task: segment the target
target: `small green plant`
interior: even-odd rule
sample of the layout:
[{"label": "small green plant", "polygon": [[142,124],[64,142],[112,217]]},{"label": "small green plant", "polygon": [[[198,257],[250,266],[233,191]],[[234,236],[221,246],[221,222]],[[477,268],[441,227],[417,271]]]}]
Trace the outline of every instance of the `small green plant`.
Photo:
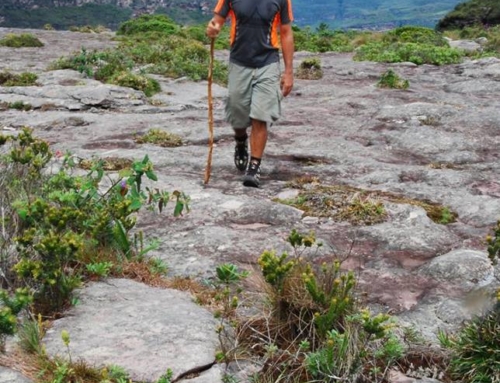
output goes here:
[{"label": "small green plant", "polygon": [[116,73],[109,78],[110,83],[125,87],[129,87],[138,90],[143,91],[146,96],[150,97],[155,94],[161,91],[161,87],[157,80],[141,75],[137,75],[132,73],[128,71],[124,71]]},{"label": "small green plant", "polygon": [[154,275],[166,275],[168,270],[168,266],[166,262],[163,260],[159,258],[150,258],[148,261],[148,265],[150,272]]},{"label": "small green plant", "polygon": [[42,354],[43,351],[42,340],[45,333],[45,330],[41,315],[38,315],[37,319],[31,318],[24,320],[20,326],[18,332],[19,343],[22,349],[28,353],[33,354]]},{"label": "small green plant", "polygon": [[382,75],[380,79],[377,84],[377,86],[382,88],[399,89],[403,89],[405,90],[409,88],[409,81],[405,79],[400,78],[391,68],[384,73]]},{"label": "small green plant", "polygon": [[37,37],[31,34],[27,33],[21,34],[7,34],[4,38],[0,39],[0,46],[4,46],[16,48],[29,47],[43,47],[44,45]]},{"label": "small green plant", "polygon": [[44,24],[43,29],[43,30],[52,31],[50,30],[55,30],[55,29],[51,24],[48,23]]},{"label": "small green plant", "polygon": [[149,143],[157,145],[163,147],[175,147],[183,145],[182,138],[179,136],[160,129],[151,129],[143,135],[138,135],[135,137],[135,141],[140,144]]},{"label": "small green plant", "polygon": [[319,57],[308,58],[303,60],[300,64],[297,71],[296,76],[297,78],[315,80],[323,78],[323,73],[321,65],[321,61]]},{"label": "small green plant", "polygon": [[216,331],[218,336],[221,349],[216,354],[216,361],[229,363],[232,356],[230,347],[228,343],[228,330],[234,328],[234,319],[236,311],[239,305],[239,300],[238,295],[243,291],[239,285],[241,281],[250,274],[246,271],[240,271],[234,264],[222,264],[216,268],[216,279],[215,284],[217,291],[215,299],[221,307],[216,311],[215,316],[219,321]]},{"label": "small green plant", "polygon": [[95,263],[91,263],[86,265],[86,269],[89,274],[94,277],[96,277],[100,279],[102,278],[106,278],[110,273],[113,267],[113,263],[111,262],[99,262]]},{"label": "small green plant", "polygon": [[10,105],[8,105],[10,109],[14,109],[24,111],[28,111],[32,109],[32,108],[31,104],[27,103],[25,103],[22,101],[17,101],[13,102],[8,104]]},{"label": "small green plant", "polygon": [[31,86],[36,85],[36,81],[38,77],[35,73],[25,72],[18,74],[14,74],[9,72],[5,72],[0,72],[0,86],[10,87],[13,86]]}]

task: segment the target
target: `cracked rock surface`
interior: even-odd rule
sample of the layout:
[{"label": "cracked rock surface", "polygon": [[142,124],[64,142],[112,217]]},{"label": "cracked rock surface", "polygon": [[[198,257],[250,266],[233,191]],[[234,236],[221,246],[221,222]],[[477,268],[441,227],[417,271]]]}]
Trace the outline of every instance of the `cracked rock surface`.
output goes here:
[{"label": "cracked rock surface", "polygon": [[[283,101],[284,117],[271,128],[263,164],[262,189],[245,189],[232,161],[234,147],[231,130],[223,117],[225,88],[214,86],[215,145],[210,185],[203,185],[208,129],[206,83],[156,76],[163,90],[150,100],[139,91],[90,81],[76,71],[45,71],[51,61],[83,46],[90,49],[114,46],[111,36],[49,31],[30,31],[46,44],[41,48],[13,49],[0,46],[0,69],[37,72],[39,87],[0,87],[0,102],[28,101],[34,109],[26,112],[10,109],[0,111],[0,128],[13,134],[24,126],[32,126],[36,135],[49,141],[56,150],[68,150],[81,158],[116,156],[138,160],[149,154],[159,178],[158,189],[181,190],[191,197],[191,212],[180,219],[168,215],[141,214],[139,225],[149,237],[160,239],[162,245],[152,254],[168,263],[172,275],[211,278],[217,264],[230,261],[252,270],[263,249],[287,250],[285,239],[293,227],[301,231],[314,230],[325,245],[313,260],[321,264],[350,253],[343,266],[357,271],[369,305],[380,310],[389,310],[404,323],[413,326],[430,340],[435,340],[437,329],[452,330],[471,314],[464,302],[469,294],[500,285],[500,272],[488,263],[484,239],[500,216],[500,60],[492,58],[441,67],[424,65],[354,62],[351,54],[321,53],[324,76],[320,81],[297,79],[292,94]],[[155,378],[178,356],[179,373],[202,360],[213,358],[213,346],[207,334],[197,340],[208,343],[203,353],[176,346],[187,333],[176,327],[189,324],[194,315],[187,310],[185,315],[164,302],[166,293],[127,281],[115,281],[105,284],[92,284],[82,290],[82,305],[74,308],[71,315],[61,320],[47,339],[51,352],[63,352],[57,331],[73,321],[71,350],[91,361],[131,362],[127,369],[138,378]],[[305,175],[318,178],[322,185],[344,185],[378,193],[387,213],[386,221],[365,227],[325,218],[310,217],[297,208],[276,202],[276,198],[293,199],[299,194],[288,182]],[[389,194],[443,205],[458,216],[456,222],[445,224],[431,220],[422,207],[383,198]],[[173,149],[135,143],[134,136],[158,127],[181,136],[184,144]],[[377,88],[376,82],[388,68],[411,82],[407,91]],[[94,314],[105,337],[94,333],[88,322]],[[208,332],[213,322],[208,314],[199,317]],[[191,302],[189,297],[181,298],[172,293],[181,308]],[[171,313],[177,318],[172,329],[164,316]],[[311,54],[298,52],[294,67]],[[162,358],[161,363],[147,364],[156,355]],[[121,321],[130,317],[130,332]],[[226,60],[228,52],[216,52],[218,57]],[[0,29],[0,37],[13,30]],[[132,306],[138,304],[138,312],[133,315]],[[141,351],[134,355],[128,351],[136,348]],[[109,310],[115,304],[121,308]]]}]

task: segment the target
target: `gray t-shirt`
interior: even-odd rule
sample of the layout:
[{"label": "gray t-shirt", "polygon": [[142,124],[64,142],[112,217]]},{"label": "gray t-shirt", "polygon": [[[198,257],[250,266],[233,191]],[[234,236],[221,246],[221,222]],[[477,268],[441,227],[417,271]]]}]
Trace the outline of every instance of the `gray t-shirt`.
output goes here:
[{"label": "gray t-shirt", "polygon": [[293,17],[291,4],[291,0],[219,0],[214,10],[215,13],[225,18],[230,16],[231,20],[231,35],[230,33],[231,46],[230,61],[242,66],[254,68],[259,68],[274,62],[279,61],[279,50],[280,44],[278,32],[279,28],[282,24],[287,24],[293,21]]}]

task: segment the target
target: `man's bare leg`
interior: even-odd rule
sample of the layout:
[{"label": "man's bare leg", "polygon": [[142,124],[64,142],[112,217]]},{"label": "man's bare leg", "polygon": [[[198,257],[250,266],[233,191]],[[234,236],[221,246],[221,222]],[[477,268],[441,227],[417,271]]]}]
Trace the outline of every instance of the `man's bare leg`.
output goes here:
[{"label": "man's bare leg", "polygon": [[259,163],[262,158],[267,141],[268,136],[267,127],[267,123],[263,121],[252,119],[252,126],[250,139],[251,151],[251,159],[258,159]]}]

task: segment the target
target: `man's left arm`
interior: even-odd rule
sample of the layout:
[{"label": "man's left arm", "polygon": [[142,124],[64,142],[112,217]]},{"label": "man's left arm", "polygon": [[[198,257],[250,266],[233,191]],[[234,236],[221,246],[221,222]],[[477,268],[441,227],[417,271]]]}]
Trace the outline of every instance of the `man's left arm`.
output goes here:
[{"label": "man's left arm", "polygon": [[284,64],[285,68],[281,80],[281,88],[283,96],[286,97],[291,91],[293,87],[294,76],[293,67],[294,45],[293,33],[292,26],[291,22],[280,26],[280,32],[282,51]]}]

